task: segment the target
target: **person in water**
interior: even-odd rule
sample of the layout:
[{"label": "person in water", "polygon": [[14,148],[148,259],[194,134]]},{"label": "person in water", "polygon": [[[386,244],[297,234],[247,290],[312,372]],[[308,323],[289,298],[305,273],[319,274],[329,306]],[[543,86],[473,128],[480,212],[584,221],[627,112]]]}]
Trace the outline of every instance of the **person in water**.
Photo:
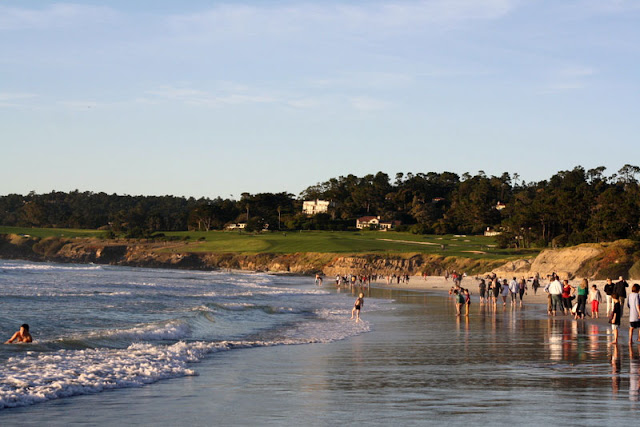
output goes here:
[{"label": "person in water", "polygon": [[29,324],[24,324],[20,326],[20,330],[15,333],[9,340],[4,343],[6,344],[10,344],[14,342],[23,343],[31,343],[33,340],[31,335],[29,332]]},{"label": "person in water", "polygon": [[364,294],[360,293],[354,304],[354,308],[352,310],[352,314],[351,319],[353,319],[355,314],[356,316],[356,322],[360,322],[360,313],[361,309],[364,304]]}]

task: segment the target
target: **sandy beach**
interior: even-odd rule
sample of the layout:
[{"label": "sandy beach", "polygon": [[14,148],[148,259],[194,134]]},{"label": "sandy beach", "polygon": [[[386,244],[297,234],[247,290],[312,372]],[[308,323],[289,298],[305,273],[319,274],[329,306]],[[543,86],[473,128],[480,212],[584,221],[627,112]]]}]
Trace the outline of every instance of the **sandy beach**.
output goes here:
[{"label": "sandy beach", "polygon": [[[386,279],[379,279],[372,283],[372,287],[387,289],[403,290],[408,291],[422,291],[435,292],[444,295],[448,295],[449,290],[453,287],[453,282],[451,278],[447,279],[443,276],[410,276],[409,282],[393,283],[389,285],[386,284]],[[528,289],[524,296],[523,301],[524,305],[534,305],[539,306],[542,311],[546,312],[548,296],[543,290],[549,281],[541,280],[541,285],[536,294],[531,287],[531,282],[527,283]],[[603,297],[603,301],[600,305],[599,314],[600,318],[594,318],[590,317],[591,312],[590,304],[587,304],[587,311],[588,315],[583,321],[598,324],[604,326],[608,326],[606,311],[605,295],[603,290],[606,280],[589,280],[589,286],[596,284]],[[479,304],[479,291],[478,287],[481,276],[469,276],[462,280],[461,287],[470,289],[473,304]],[[622,322],[622,326],[626,329],[628,325],[628,312],[625,306]],[[571,286],[577,287],[581,279],[575,279],[570,281]],[[627,292],[631,292],[630,287],[636,282],[628,281],[629,285]],[[509,298],[507,298],[507,307],[511,306]],[[560,315],[558,317],[572,318],[568,315],[566,316]]]}]

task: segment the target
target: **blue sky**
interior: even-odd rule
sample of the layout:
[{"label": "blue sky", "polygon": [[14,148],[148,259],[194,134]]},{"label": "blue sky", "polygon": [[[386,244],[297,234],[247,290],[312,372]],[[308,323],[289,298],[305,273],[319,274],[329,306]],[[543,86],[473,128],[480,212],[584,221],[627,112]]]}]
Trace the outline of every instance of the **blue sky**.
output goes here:
[{"label": "blue sky", "polygon": [[298,192],[320,181],[346,174],[446,171],[495,174],[516,173],[529,182],[548,178],[559,170],[605,166],[609,175],[627,163],[640,164],[640,43],[640,1],[608,0],[543,1],[538,0],[312,1],[84,1],[80,3],[0,1],[0,142],[4,161],[0,170],[0,194],[75,190],[129,194],[239,197],[240,192]]}]

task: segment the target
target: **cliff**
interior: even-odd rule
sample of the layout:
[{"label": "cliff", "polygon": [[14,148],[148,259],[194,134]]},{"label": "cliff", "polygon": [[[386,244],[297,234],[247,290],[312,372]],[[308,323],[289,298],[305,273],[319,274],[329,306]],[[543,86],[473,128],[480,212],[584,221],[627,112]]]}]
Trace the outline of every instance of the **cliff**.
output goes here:
[{"label": "cliff", "polygon": [[620,276],[630,279],[640,279],[640,243],[629,240],[619,240],[621,241],[595,244],[584,244],[572,247],[557,249],[548,249],[541,252],[534,260],[521,260],[509,262],[491,271],[501,276],[531,276],[537,274],[544,277],[554,272],[564,278],[571,278],[581,277],[599,280],[609,278],[616,279]]},{"label": "cliff", "polygon": [[226,253],[177,252],[172,243],[134,240],[108,240],[84,238],[69,239],[60,237],[41,238],[12,235],[0,235],[0,258],[69,263],[88,263],[143,267],[209,270],[230,269],[299,274],[313,274],[321,272],[326,275],[375,273],[380,275],[395,274],[419,275],[425,272],[430,275],[443,275],[447,271],[458,271],[476,274],[492,271],[502,277],[515,276],[530,276],[537,273],[544,277],[553,272],[568,278],[582,277],[598,279],[623,277],[640,280],[640,243],[626,240],[609,243],[580,245],[568,248],[543,250],[536,258],[511,261],[488,259],[475,259],[427,254],[403,254],[385,255],[369,254],[347,255],[327,253],[296,253],[288,254],[258,253],[252,254]]},{"label": "cliff", "polygon": [[442,275],[447,270],[465,271],[471,274],[498,267],[503,262],[492,260],[481,260],[458,257],[446,257],[435,255],[414,254],[380,255],[369,254],[355,255],[342,255],[327,253],[302,253],[284,254],[262,253],[253,254],[229,253],[174,252],[171,243],[133,240],[108,240],[81,238],[70,239],[55,237],[41,239],[36,237],[26,237],[14,235],[0,235],[0,258],[69,263],[88,263],[144,267],[210,270],[221,269],[232,269],[300,274],[314,274],[320,272],[330,276],[349,273],[404,274],[416,275],[425,272],[432,275]]}]

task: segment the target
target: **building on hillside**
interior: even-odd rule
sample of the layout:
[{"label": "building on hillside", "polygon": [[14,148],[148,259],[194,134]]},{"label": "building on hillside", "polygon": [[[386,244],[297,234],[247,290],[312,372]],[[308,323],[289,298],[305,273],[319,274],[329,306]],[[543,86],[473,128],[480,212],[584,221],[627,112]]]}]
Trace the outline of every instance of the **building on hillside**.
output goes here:
[{"label": "building on hillside", "polygon": [[500,231],[497,231],[491,228],[492,227],[487,227],[486,231],[484,232],[484,236],[489,237],[494,237],[499,235],[502,234]]},{"label": "building on hillside", "polygon": [[329,208],[333,204],[329,201],[315,199],[317,200],[305,201],[303,203],[302,212],[307,215],[315,215],[321,213],[327,213]]},{"label": "building on hillside", "polygon": [[496,210],[501,211],[501,210],[506,208],[506,204],[502,203],[503,202],[498,202],[496,206],[495,207]]},{"label": "building on hillside", "polygon": [[402,222],[398,220],[392,220],[390,221],[380,221],[379,223],[379,227],[380,231],[387,231],[396,228],[397,226],[402,224]]},{"label": "building on hillside", "polygon": [[356,221],[356,226],[358,229],[362,229],[366,228],[375,227],[379,226],[380,222],[380,216],[365,216],[358,218]]},{"label": "building on hillside", "polygon": [[234,230],[239,229],[241,230],[245,228],[246,227],[246,223],[231,223],[226,226],[225,229],[230,230]]}]

